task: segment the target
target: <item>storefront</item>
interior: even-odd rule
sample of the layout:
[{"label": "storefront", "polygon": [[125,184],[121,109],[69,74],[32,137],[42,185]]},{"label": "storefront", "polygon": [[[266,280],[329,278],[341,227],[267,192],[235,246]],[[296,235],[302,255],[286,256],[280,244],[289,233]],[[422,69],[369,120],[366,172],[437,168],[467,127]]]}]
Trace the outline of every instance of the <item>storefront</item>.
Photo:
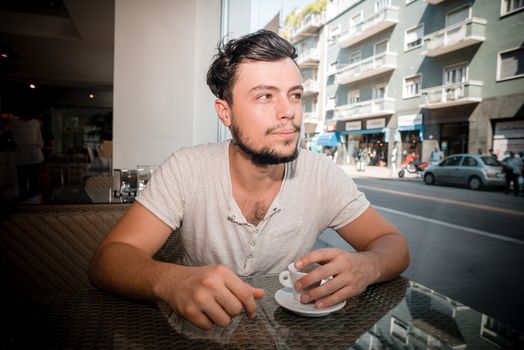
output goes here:
[{"label": "storefront", "polygon": [[468,153],[469,129],[469,122],[458,122],[456,123],[452,123],[440,124],[440,149],[445,156],[461,153]]},{"label": "storefront", "polygon": [[508,156],[510,151],[513,151],[517,154],[524,151],[524,120],[518,120],[514,121],[495,122],[493,141],[493,150],[499,160],[501,160]]},{"label": "storefront", "polygon": [[385,128],[387,122],[384,117],[379,119],[375,119],[352,121],[339,121],[337,124],[337,131],[342,135],[343,143],[347,145],[347,152],[350,162],[355,161],[360,154],[364,153],[367,159],[369,165],[376,166],[387,166],[388,148],[387,140],[389,139],[389,129]]},{"label": "storefront", "polygon": [[422,145],[424,130],[422,113],[417,114],[401,115],[398,116],[397,127],[395,135],[395,141],[400,143],[400,147],[399,151],[401,155],[401,162],[405,160],[408,154],[416,153],[418,159],[421,159],[422,155]]}]

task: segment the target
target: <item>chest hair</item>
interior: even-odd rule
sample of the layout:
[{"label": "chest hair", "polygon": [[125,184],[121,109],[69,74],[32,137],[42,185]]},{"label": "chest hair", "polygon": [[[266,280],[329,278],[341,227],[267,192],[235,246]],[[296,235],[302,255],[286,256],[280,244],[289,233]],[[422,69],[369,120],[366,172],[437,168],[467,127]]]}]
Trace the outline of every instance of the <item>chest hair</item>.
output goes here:
[{"label": "chest hair", "polygon": [[244,216],[249,223],[256,226],[263,220],[265,216],[269,206],[269,204],[262,200],[258,200],[254,201],[242,201],[240,207],[241,210]]}]

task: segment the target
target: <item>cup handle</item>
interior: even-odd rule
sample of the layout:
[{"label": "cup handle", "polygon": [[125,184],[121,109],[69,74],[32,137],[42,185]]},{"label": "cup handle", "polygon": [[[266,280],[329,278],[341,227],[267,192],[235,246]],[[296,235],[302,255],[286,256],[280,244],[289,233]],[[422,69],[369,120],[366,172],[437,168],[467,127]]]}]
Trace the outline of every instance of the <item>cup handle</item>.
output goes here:
[{"label": "cup handle", "polygon": [[293,288],[292,283],[291,285],[291,280],[289,271],[285,270],[287,271],[282,271],[279,275],[279,282],[286,287]]}]

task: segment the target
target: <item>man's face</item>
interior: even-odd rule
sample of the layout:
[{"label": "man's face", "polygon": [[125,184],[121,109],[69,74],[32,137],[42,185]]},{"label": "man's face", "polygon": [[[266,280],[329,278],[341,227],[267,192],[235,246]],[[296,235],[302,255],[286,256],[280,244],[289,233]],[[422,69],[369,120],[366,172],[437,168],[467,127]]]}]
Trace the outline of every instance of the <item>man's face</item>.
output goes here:
[{"label": "man's face", "polygon": [[236,145],[257,164],[263,165],[284,163],[296,159],[298,152],[297,147],[302,119],[302,110],[301,97],[303,89],[301,85],[301,75],[296,65],[291,59],[287,58],[273,62],[246,62],[239,65],[236,75],[236,80],[232,90],[233,104],[230,108],[230,114],[229,127]]}]

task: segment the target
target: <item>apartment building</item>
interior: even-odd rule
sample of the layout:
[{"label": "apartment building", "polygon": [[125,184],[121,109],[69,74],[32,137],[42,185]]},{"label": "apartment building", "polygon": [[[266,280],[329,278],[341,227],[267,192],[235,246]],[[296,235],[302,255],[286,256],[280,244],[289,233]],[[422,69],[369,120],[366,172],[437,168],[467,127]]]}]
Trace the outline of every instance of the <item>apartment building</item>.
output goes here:
[{"label": "apartment building", "polygon": [[324,100],[315,111],[325,111],[318,115],[324,127],[323,132],[334,130],[349,156],[346,161],[361,148],[372,154],[371,165],[387,166],[394,147],[400,156],[398,162],[409,153],[416,153],[421,160],[427,160],[431,151],[437,146],[445,154],[486,152],[492,147],[502,159],[509,150],[524,151],[524,46],[522,36],[524,29],[524,0],[330,0],[326,6],[324,27],[318,28],[317,45],[326,49],[320,55],[317,74],[325,76],[325,84],[319,85],[319,94]]},{"label": "apartment building", "polygon": [[304,15],[303,20],[299,26],[290,29],[287,36],[296,48],[299,55],[296,60],[302,74],[304,91],[303,92],[303,137],[309,138],[322,132],[323,122],[324,105],[321,102],[325,89],[321,89],[321,86],[325,86],[325,78],[321,67],[320,62],[324,61],[323,54],[325,51],[323,35],[325,20],[324,12],[320,13],[311,12]]}]

